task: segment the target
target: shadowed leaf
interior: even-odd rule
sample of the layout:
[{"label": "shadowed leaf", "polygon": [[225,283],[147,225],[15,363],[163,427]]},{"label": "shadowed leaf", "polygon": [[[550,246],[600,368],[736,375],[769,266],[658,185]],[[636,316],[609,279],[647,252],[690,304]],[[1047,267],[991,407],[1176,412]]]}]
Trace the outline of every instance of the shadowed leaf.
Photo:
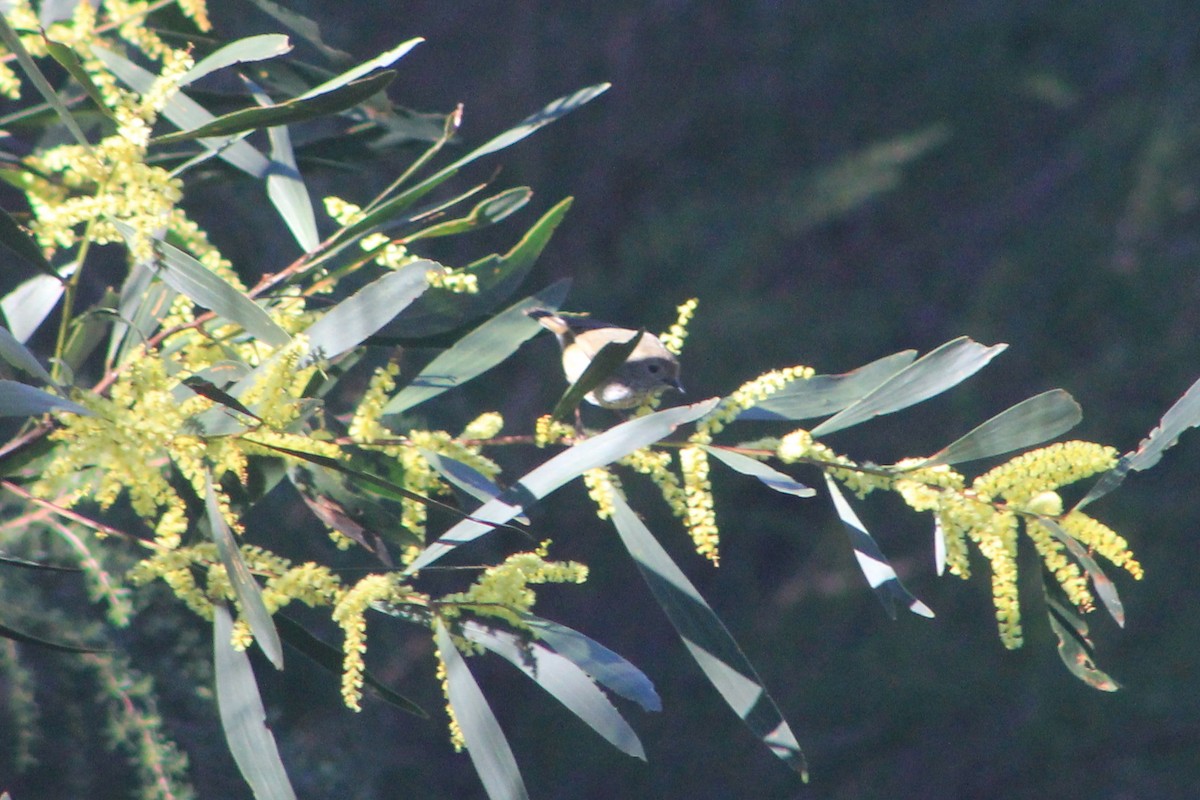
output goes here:
[{"label": "shadowed leaf", "polygon": [[1029,398],[992,417],[952,443],[915,466],[926,466],[938,464],[952,464],[994,456],[1036,445],[1060,435],[1075,426],[1082,418],[1082,412],[1078,403],[1064,390],[1054,389]]},{"label": "shadowed leaf", "polygon": [[796,380],[739,414],[737,420],[801,420],[834,414],[860,399],[913,362],[917,352],[908,349],[869,363],[850,372],[834,375],[816,375],[807,380]]}]

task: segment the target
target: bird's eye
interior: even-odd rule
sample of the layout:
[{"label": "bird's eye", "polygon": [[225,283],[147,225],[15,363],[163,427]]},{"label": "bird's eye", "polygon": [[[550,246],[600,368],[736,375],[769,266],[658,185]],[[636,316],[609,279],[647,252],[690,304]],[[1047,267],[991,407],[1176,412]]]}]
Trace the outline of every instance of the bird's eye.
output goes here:
[{"label": "bird's eye", "polygon": [[647,370],[652,374],[657,374],[661,369],[658,364],[651,363],[647,365]]}]

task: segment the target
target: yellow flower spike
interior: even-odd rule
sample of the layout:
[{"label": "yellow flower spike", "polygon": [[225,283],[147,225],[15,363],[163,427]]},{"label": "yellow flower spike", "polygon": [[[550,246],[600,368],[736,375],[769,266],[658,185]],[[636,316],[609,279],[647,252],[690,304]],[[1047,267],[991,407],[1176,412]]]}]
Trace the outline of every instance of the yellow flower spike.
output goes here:
[{"label": "yellow flower spike", "polygon": [[671,468],[672,458],[670,453],[643,448],[621,459],[618,463],[629,467],[642,474],[648,475],[660,491],[665,501],[674,515],[680,518],[687,518],[687,507],[686,494],[678,476]]},{"label": "yellow flower spike", "polygon": [[744,384],[723,400],[717,408],[697,424],[697,434],[691,438],[701,443],[707,443],[730,422],[737,418],[740,414],[796,380],[807,380],[813,376],[814,371],[811,367],[801,366],[795,366],[768,372]]},{"label": "yellow flower spike", "polygon": [[611,492],[622,492],[619,480],[609,469],[602,467],[598,467],[585,472],[582,477],[589,496],[596,505],[597,517],[602,520],[610,518],[615,511],[611,500]]},{"label": "yellow flower spike", "polygon": [[374,574],[368,575],[342,594],[332,613],[332,618],[344,632],[342,694],[346,706],[353,711],[361,711],[361,698],[365,665],[363,657],[366,651],[366,628],[365,613],[372,602],[395,600],[402,593],[408,591],[401,581],[401,576],[394,574]]},{"label": "yellow flower spike", "polygon": [[326,212],[334,221],[343,226],[349,226],[359,221],[363,217],[361,207],[336,196],[325,196],[323,200],[323,206]]},{"label": "yellow flower spike", "polygon": [[546,560],[548,542],[544,542],[536,551],[512,554],[500,564],[486,569],[465,592],[452,593],[439,599],[438,603],[445,618],[457,617],[465,607],[472,609],[475,613],[499,618],[518,628],[526,628],[522,615],[530,611],[536,601],[536,594],[531,585],[551,583],[584,583],[588,575],[588,567],[577,562],[559,562]]},{"label": "yellow flower spike", "polygon": [[465,739],[452,706],[449,701],[449,691],[448,674],[443,656],[440,649],[435,643],[434,652],[437,662],[436,677],[440,684],[446,701],[445,707],[449,719],[448,724],[451,743],[457,753],[466,749]]},{"label": "yellow flower spike", "polygon": [[970,534],[991,565],[993,598],[1001,641],[1009,649],[1016,649],[1022,644],[1022,633],[1018,592],[1016,559],[1018,518],[1013,512],[1001,511],[992,515],[985,529],[971,529]]},{"label": "yellow flower spike", "polygon": [[677,307],[677,320],[669,329],[658,337],[666,349],[678,357],[681,353],[687,336],[687,327],[693,317],[698,306],[698,298],[692,298]]},{"label": "yellow flower spike", "polygon": [[354,413],[348,428],[348,433],[351,439],[357,442],[366,443],[388,437],[390,433],[381,422],[383,411],[396,384],[395,378],[400,372],[399,364],[392,361],[385,365],[376,369]]},{"label": "yellow flower spike", "polygon": [[1049,445],[1020,455],[980,476],[973,483],[973,489],[982,496],[988,498],[1001,498],[1014,505],[1023,505],[1036,495],[1073,483],[1112,468],[1116,464],[1117,453],[1114,448],[1084,441],[1069,441]]},{"label": "yellow flower spike", "polygon": [[460,439],[471,440],[487,440],[495,437],[503,430],[504,422],[502,415],[496,412],[486,412],[478,417],[466,426],[460,435]]},{"label": "yellow flower spike", "polygon": [[1094,599],[1087,583],[1087,579],[1081,572],[1077,564],[1068,558],[1064,551],[1064,545],[1056,538],[1046,526],[1035,520],[1026,520],[1025,532],[1034,544],[1047,570],[1052,573],[1071,603],[1082,611],[1090,611],[1094,606]]},{"label": "yellow flower spike", "polygon": [[1144,574],[1142,566],[1134,557],[1125,539],[1107,526],[1079,511],[1073,511],[1058,521],[1060,526],[1070,535],[1087,547],[1092,549],[1117,566],[1123,568],[1136,579],[1140,580]]},{"label": "yellow flower spike", "polygon": [[709,559],[715,566],[719,566],[719,530],[716,523],[714,503],[709,475],[709,463],[706,452],[699,447],[684,447],[679,453],[686,512],[685,522],[697,553]]},{"label": "yellow flower spike", "polygon": [[536,420],[534,434],[534,442],[537,447],[542,448],[575,435],[574,429],[565,423],[552,421],[551,415],[543,415]]}]

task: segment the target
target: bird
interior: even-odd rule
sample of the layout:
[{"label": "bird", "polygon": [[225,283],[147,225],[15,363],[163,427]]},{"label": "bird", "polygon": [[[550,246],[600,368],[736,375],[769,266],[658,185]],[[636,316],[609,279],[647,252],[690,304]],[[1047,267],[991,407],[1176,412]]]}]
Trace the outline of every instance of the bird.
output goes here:
[{"label": "bird", "polygon": [[[680,366],[674,354],[653,334],[642,332],[641,338],[628,359],[584,397],[588,402],[601,407],[620,410],[635,408],[647,400],[669,389],[684,391],[679,379]],[[595,356],[606,344],[628,342],[638,335],[638,331],[583,317],[564,317],[542,308],[532,308],[525,313],[555,335],[561,348],[563,370],[569,383],[575,383],[589,366]]]}]

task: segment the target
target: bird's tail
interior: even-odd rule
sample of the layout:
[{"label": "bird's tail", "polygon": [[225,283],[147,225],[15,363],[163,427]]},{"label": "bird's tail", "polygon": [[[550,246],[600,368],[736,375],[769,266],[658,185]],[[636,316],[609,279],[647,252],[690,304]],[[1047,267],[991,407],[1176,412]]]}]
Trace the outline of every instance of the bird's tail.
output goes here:
[{"label": "bird's tail", "polygon": [[544,327],[556,335],[562,337],[571,333],[570,325],[563,318],[552,312],[542,308],[534,308],[526,311],[526,315],[537,321]]}]

